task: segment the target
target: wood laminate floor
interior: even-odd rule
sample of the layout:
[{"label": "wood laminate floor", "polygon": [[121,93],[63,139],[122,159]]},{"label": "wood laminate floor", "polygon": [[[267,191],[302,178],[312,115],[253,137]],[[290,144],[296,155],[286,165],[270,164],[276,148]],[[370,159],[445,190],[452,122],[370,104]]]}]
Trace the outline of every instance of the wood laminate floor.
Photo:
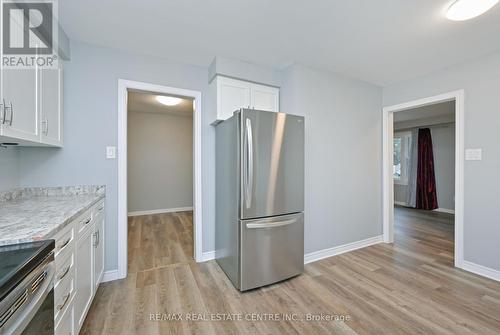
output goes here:
[{"label": "wood laminate floor", "polygon": [[[134,218],[130,223],[130,235],[134,236],[144,223],[152,225],[147,231],[162,232],[150,237],[149,233],[136,235],[131,256],[135,257],[129,264],[131,270],[127,279],[101,284],[82,329],[82,334],[427,334],[500,334],[500,283],[457,269],[453,268],[453,216],[396,208],[395,243],[376,245],[306,265],[306,273],[288,281],[241,294],[237,291],[214,261],[196,264],[187,257],[192,246],[183,232],[188,230],[181,218],[176,220],[167,216]],[[336,317],[349,318],[346,322],[324,320]],[[225,319],[225,321],[206,321],[211,318]],[[193,319],[202,318],[206,320],[185,320],[188,315]],[[182,247],[183,242],[190,243],[188,247]],[[179,317],[184,320],[166,320]]]},{"label": "wood laminate floor", "polygon": [[192,212],[179,212],[172,213],[138,216],[129,218],[128,227],[128,273],[135,273],[149,270],[174,264],[178,264],[193,261],[193,235]]}]

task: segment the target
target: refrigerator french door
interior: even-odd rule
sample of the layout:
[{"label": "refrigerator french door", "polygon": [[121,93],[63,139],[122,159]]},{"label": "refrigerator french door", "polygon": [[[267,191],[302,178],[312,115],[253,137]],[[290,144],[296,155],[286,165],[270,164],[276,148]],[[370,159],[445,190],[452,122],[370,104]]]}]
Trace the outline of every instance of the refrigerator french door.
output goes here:
[{"label": "refrigerator french door", "polygon": [[217,125],[216,132],[216,260],[236,287],[242,291],[274,283],[294,276],[303,272],[304,190],[304,118],[288,114],[245,109],[238,111],[229,119]]},{"label": "refrigerator french door", "polygon": [[304,204],[304,126],[303,117],[289,115],[284,113],[266,112],[246,109],[241,111],[240,119],[241,139],[241,186],[241,220],[266,217],[302,212]]}]

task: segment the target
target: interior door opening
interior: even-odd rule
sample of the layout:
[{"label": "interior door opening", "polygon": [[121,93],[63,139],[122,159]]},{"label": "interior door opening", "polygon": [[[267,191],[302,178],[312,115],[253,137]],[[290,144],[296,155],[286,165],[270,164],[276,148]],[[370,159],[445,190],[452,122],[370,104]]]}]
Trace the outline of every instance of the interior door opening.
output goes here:
[{"label": "interior door opening", "polygon": [[118,268],[112,279],[126,278],[129,270],[139,273],[173,264],[195,261],[200,262],[210,258],[211,254],[203,251],[202,240],[202,193],[201,158],[201,92],[141,82],[118,79],[118,227],[117,231],[118,249]]},{"label": "interior door opening", "polygon": [[[464,90],[459,90],[383,108],[383,239],[387,243],[415,243],[415,252],[419,251],[418,245],[428,247],[429,257],[436,257],[438,261],[446,259],[449,265],[464,268],[463,246],[464,236],[463,220],[464,194]],[[455,149],[450,151],[451,141]],[[401,240],[406,235],[407,241]]]},{"label": "interior door opening", "polygon": [[393,163],[392,168],[393,174],[394,216],[394,243],[403,245],[419,254],[425,254],[444,264],[453,266],[454,252],[455,198],[455,101],[452,100],[395,112],[393,119]]}]

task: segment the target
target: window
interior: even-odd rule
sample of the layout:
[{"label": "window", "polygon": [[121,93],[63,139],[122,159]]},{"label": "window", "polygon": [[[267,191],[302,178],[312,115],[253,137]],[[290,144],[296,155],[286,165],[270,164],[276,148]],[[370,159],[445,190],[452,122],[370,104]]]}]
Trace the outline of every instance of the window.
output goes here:
[{"label": "window", "polygon": [[410,158],[411,138],[411,132],[405,132],[401,133],[394,133],[394,147],[393,170],[393,176],[395,184],[408,185],[408,174]]}]

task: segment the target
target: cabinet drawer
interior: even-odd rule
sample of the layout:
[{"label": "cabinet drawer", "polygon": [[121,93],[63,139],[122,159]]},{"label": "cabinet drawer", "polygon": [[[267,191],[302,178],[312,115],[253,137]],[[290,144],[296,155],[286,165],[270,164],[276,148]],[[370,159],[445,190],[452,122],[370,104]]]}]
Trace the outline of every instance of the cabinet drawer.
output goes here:
[{"label": "cabinet drawer", "polygon": [[74,295],[75,291],[74,282],[73,278],[69,278],[69,280],[65,280],[61,282],[59,288],[54,291],[54,316],[56,324],[60,320],[62,316],[68,307]]},{"label": "cabinet drawer", "polygon": [[92,207],[92,217],[95,217],[99,215],[103,215],[105,210],[104,198],[96,204]]},{"label": "cabinet drawer", "polygon": [[74,333],[74,307],[73,301],[70,301],[68,307],[60,318],[58,323],[56,323],[55,331],[55,335],[73,335]]},{"label": "cabinet drawer", "polygon": [[68,273],[67,277],[60,281],[58,286],[54,288],[54,310],[55,322],[57,323],[64,313],[68,307],[74,295],[75,290],[74,283],[74,276],[70,276]]},{"label": "cabinet drawer", "polygon": [[59,258],[56,262],[56,271],[54,281],[54,287],[58,287],[59,283],[69,279],[67,278],[70,277],[74,277],[74,270],[75,268],[74,263],[75,257],[73,252],[69,254],[64,258]]},{"label": "cabinet drawer", "polygon": [[75,237],[74,228],[72,223],[71,223],[66,227],[59,233],[55,237],[55,255],[56,263],[58,258],[64,258],[68,253],[72,253],[74,249],[74,243]]},{"label": "cabinet drawer", "polygon": [[82,235],[86,230],[91,228],[92,224],[92,213],[90,209],[89,209],[76,220],[76,225],[77,235],[78,237]]}]

